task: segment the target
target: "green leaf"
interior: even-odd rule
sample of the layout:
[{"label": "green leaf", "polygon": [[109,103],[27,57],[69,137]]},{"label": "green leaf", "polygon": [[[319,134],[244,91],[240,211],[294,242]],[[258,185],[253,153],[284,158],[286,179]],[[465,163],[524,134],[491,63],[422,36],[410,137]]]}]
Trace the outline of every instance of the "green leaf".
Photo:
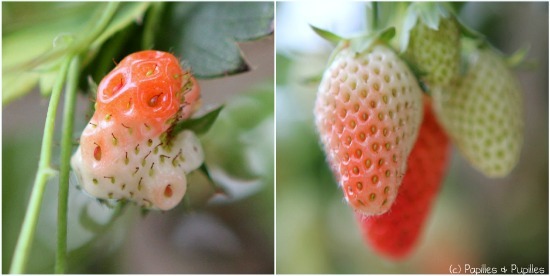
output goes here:
[{"label": "green leaf", "polygon": [[162,2],[154,2],[146,15],[143,31],[143,35],[141,43],[143,49],[153,49],[154,45],[154,39],[155,35],[161,27],[159,23],[162,18],[162,16],[166,3]]},{"label": "green leaf", "polygon": [[219,114],[224,107],[223,105],[198,118],[195,118],[186,120],[179,123],[174,126],[170,134],[174,136],[180,132],[187,129],[192,131],[198,134],[203,134],[207,132],[211,127],[217,119]]},{"label": "green leaf", "polygon": [[38,73],[30,72],[20,72],[16,73],[3,73],[2,82],[2,101],[4,105],[24,95],[29,91],[36,86],[39,80],[40,76]]},{"label": "green leaf", "polygon": [[334,45],[337,45],[341,40],[342,42],[343,38],[327,30],[326,30],[310,25],[313,31],[321,37],[328,41]]},{"label": "green leaf", "polygon": [[211,78],[235,74],[247,71],[249,67],[241,55],[237,42],[258,39],[273,33],[274,6],[272,2],[210,2],[192,3],[182,2],[180,3],[171,3],[165,8],[167,12],[164,17],[163,27],[159,32],[157,38],[157,49],[172,52],[184,59],[191,68],[196,76],[202,78]]},{"label": "green leaf", "polygon": [[[84,27],[96,9],[97,4],[83,3],[21,3],[12,2],[1,4],[10,11],[10,15],[3,19],[2,75],[3,79],[2,88],[2,102],[5,104],[23,95],[35,86],[40,78],[40,72],[31,72],[27,65],[36,58],[53,49],[52,44],[57,43],[59,48],[64,48],[64,39],[71,34],[84,33]],[[59,55],[57,61],[61,60],[63,56]],[[3,15],[7,12],[3,9]],[[58,15],[63,12],[63,16]],[[44,87],[49,86],[44,83]]]}]

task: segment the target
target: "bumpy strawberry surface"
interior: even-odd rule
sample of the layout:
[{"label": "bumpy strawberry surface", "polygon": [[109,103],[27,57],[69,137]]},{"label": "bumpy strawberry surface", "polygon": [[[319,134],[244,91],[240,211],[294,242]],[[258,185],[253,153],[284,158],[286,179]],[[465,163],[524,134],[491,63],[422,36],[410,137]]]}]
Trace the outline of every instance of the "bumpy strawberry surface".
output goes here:
[{"label": "bumpy strawberry surface", "polygon": [[520,88],[516,78],[507,66],[503,59],[489,49],[474,51],[469,57],[469,69],[457,87],[432,91],[436,111],[439,119],[461,152],[472,165],[489,177],[501,177],[507,175],[513,168],[518,161],[523,138],[523,133],[522,97]]},{"label": "bumpy strawberry surface", "polygon": [[416,139],[422,116],[422,93],[413,74],[391,49],[378,43],[363,53],[356,53],[347,48],[340,51],[325,72],[318,91],[315,107],[316,125],[329,162],[348,203],[356,210],[367,215],[381,214],[387,211],[393,203],[405,172],[407,157]]},{"label": "bumpy strawberry surface", "polygon": [[441,18],[438,29],[432,29],[419,20],[410,33],[410,37],[407,49],[405,53],[406,57],[424,74],[423,79],[429,86],[444,86],[448,85],[459,76],[460,56],[460,30],[456,21],[451,18]]},{"label": "bumpy strawberry surface", "polygon": [[375,251],[384,256],[393,259],[401,259],[410,254],[421,234],[446,171],[450,152],[450,145],[449,140],[437,121],[428,102],[425,106],[424,118],[417,141],[408,159],[408,167],[395,202],[389,212],[379,216],[365,217],[361,213],[356,214],[364,239]]},{"label": "bumpy strawberry surface", "polygon": [[172,208],[180,202],[186,190],[186,174],[200,166],[204,158],[200,142],[192,132],[186,130],[174,137],[168,136],[168,131],[176,122],[188,118],[198,106],[200,94],[198,85],[190,73],[182,70],[177,59],[172,54],[156,51],[142,51],[128,56],[119,63],[101,82],[98,88],[95,113],[82,134],[79,147],[71,162],[84,190],[95,197],[107,199],[128,199],[148,208],[166,210]]}]

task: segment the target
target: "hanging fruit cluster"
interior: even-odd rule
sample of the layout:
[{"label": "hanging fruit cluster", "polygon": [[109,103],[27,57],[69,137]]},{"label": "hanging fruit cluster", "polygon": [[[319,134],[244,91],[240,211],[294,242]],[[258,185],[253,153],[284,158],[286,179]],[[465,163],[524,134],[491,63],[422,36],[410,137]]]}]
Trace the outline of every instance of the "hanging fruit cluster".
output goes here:
[{"label": "hanging fruit cluster", "polygon": [[[365,35],[347,39],[323,30],[313,28],[321,36],[336,44],[318,90],[314,113],[316,126],[329,163],[347,202],[354,210],[365,239],[380,254],[395,259],[406,257],[414,248],[446,172],[450,151],[450,144],[454,144],[470,164],[488,177],[503,177],[510,173],[518,161],[523,137],[522,95],[518,82],[504,56],[491,47],[482,36],[465,27],[445,3],[412,3],[408,8],[403,24],[380,30],[372,30]],[[396,28],[400,28],[399,52],[391,43]]]}]

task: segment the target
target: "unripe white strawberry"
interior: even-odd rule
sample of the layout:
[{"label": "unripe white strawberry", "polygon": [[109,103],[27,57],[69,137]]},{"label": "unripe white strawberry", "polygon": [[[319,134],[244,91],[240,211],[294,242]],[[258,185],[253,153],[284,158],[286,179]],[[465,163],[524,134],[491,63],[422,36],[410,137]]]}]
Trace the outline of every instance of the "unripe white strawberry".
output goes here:
[{"label": "unripe white strawberry", "polygon": [[490,49],[482,49],[473,51],[469,56],[469,68],[466,74],[457,85],[446,88],[436,89],[432,91],[434,106],[438,118],[460,151],[474,167],[489,177],[502,177],[508,174],[518,162],[523,140],[523,103],[521,90],[518,81],[506,64],[505,60]]},{"label": "unripe white strawberry", "polygon": [[460,29],[458,24],[454,18],[441,18],[437,29],[432,29],[420,20],[417,23],[410,33],[410,40],[405,54],[409,61],[417,67],[420,71],[424,73],[423,79],[429,86],[446,86],[458,78],[460,62]]},{"label": "unripe white strawberry", "polygon": [[[198,168],[204,160],[204,155],[199,139],[190,131],[183,131],[166,145],[158,138],[150,139],[144,143],[139,143],[123,146],[111,147],[96,154],[93,160],[84,159],[82,153],[82,146],[78,148],[71,161],[72,166],[79,179],[80,184],[86,192],[95,197],[107,199],[127,199],[147,208],[166,210],[171,209],[180,202],[186,191],[187,184],[186,174]],[[105,161],[103,153],[107,149],[111,159]],[[84,144],[89,137],[83,137]]]},{"label": "unripe white strawberry", "polygon": [[394,201],[406,170],[407,157],[410,153],[418,134],[423,112],[422,92],[413,74],[404,62],[388,47],[381,44],[375,44],[361,52],[356,52],[348,47],[340,48],[324,74],[318,92],[314,111],[317,128],[329,162],[349,204],[356,210],[366,215],[377,215],[387,212]]}]

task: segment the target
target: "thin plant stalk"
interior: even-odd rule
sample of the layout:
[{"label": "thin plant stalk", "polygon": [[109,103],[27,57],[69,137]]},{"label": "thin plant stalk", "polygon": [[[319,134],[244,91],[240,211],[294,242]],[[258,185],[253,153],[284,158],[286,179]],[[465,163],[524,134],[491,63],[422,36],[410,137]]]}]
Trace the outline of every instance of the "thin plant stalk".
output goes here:
[{"label": "thin plant stalk", "polygon": [[[47,113],[38,169],[30,199],[25,216],[22,227],[16,246],[10,270],[11,274],[22,274],[28,261],[38,219],[45,188],[48,179],[58,172],[50,167],[52,151],[52,144],[55,128],[55,118],[64,82],[67,75],[68,68],[72,58],[72,54],[67,54],[53,88]],[[90,35],[85,39],[76,43],[73,47],[74,51],[68,51],[73,53],[83,52],[95,38],[101,34],[111,20],[117,9],[120,3],[116,2],[109,2],[92,30]],[[48,55],[42,58],[44,59],[55,54],[55,50]],[[65,266],[61,264],[60,269]],[[64,234],[66,237],[66,229]]]},{"label": "thin plant stalk", "polygon": [[65,272],[67,264],[67,223],[70,167],[70,160],[73,146],[72,139],[74,120],[74,116],[76,101],[76,95],[79,76],[80,58],[76,55],[71,61],[67,78],[67,83],[65,93],[65,97],[63,121],[63,126],[61,144],[61,154],[58,199],[57,241],[57,249],[56,256],[55,273],[62,274]]},{"label": "thin plant stalk", "polygon": [[45,188],[48,180],[58,172],[50,167],[55,126],[55,119],[62,91],[71,58],[67,57],[63,62],[55,83],[53,87],[45,122],[44,133],[41,148],[39,164],[32,191],[20,234],[17,242],[10,269],[10,274],[22,274],[27,263],[35,232]]}]

